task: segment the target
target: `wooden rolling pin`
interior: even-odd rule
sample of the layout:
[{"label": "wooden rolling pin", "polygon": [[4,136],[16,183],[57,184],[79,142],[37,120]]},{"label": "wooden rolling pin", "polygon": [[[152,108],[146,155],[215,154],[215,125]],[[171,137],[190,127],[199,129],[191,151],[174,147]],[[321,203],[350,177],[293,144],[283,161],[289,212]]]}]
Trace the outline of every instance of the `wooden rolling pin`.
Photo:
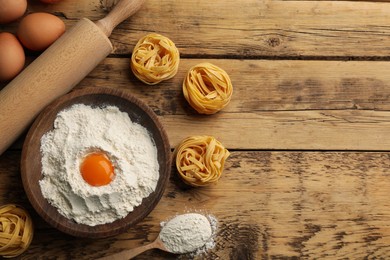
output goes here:
[{"label": "wooden rolling pin", "polygon": [[98,65],[113,49],[111,42],[108,38],[115,27],[136,12],[143,5],[144,0],[121,0],[107,16],[95,23],[85,18],[79,21],[76,25],[66,32],[56,41],[32,63],[27,67],[14,79],[0,91],[0,155],[17,139],[32,122],[42,109],[58,97],[67,93]]}]

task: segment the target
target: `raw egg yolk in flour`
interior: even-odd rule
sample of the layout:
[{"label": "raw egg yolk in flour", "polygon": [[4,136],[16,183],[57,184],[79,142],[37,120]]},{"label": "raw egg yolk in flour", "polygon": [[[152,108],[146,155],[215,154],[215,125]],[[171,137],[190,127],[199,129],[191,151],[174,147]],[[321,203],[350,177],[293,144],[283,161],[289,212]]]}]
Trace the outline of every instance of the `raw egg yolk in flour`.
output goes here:
[{"label": "raw egg yolk in flour", "polygon": [[91,153],[85,156],[80,166],[80,171],[84,180],[92,186],[101,186],[109,184],[112,180],[114,176],[114,167],[110,160],[104,153],[97,152],[95,153]]}]

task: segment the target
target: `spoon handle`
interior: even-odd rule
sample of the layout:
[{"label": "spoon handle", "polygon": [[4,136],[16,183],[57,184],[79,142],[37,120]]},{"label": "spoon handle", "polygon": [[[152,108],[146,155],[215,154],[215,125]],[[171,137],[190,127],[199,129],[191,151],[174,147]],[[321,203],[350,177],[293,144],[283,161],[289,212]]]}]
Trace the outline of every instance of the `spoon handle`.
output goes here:
[{"label": "spoon handle", "polygon": [[120,0],[108,15],[102,19],[96,22],[96,24],[104,33],[108,38],[111,34],[112,30],[119,24],[128,18],[133,14],[138,11],[144,2],[146,0]]},{"label": "spoon handle", "polygon": [[152,249],[159,248],[161,249],[157,241],[155,241],[153,242],[133,249],[125,250],[123,251],[115,254],[100,258],[96,259],[97,260],[123,260],[130,259],[146,251]]}]

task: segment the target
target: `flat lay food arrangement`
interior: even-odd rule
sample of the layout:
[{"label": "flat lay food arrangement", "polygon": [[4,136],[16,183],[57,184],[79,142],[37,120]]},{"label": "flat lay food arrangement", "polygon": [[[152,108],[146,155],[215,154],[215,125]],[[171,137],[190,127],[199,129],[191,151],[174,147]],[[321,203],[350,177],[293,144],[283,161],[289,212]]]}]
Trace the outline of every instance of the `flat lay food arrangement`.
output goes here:
[{"label": "flat lay food arrangement", "polygon": [[243,1],[67,0],[0,0],[0,258],[46,259],[209,259],[386,258],[390,256],[390,212],[387,193],[390,187],[389,139],[390,121],[387,105],[390,93],[386,48],[390,43],[384,21],[390,16],[387,3],[330,1]]}]

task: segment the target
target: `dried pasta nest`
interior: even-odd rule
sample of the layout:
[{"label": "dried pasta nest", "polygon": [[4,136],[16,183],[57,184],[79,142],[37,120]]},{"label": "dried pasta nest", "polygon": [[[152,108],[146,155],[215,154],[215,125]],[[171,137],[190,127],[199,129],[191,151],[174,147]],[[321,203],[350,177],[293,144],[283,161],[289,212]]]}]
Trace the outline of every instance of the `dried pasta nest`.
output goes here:
[{"label": "dried pasta nest", "polygon": [[230,153],[218,140],[211,136],[193,136],[185,139],[181,142],[175,150],[176,162],[176,166],[181,179],[187,184],[196,187],[205,186],[217,182],[221,177],[224,167],[225,161],[228,157]]},{"label": "dried pasta nest", "polygon": [[23,253],[29,246],[32,240],[33,236],[33,227],[31,218],[28,213],[24,209],[19,206],[10,204],[0,207],[0,256],[7,258],[15,257]]},{"label": "dried pasta nest", "polygon": [[131,59],[131,68],[134,74],[138,79],[147,84],[152,85],[171,78],[175,76],[178,69],[180,58],[179,52],[174,43],[166,37],[159,34],[152,33],[147,35],[139,40],[134,49]]},{"label": "dried pasta nest", "polygon": [[186,99],[193,108],[200,114],[213,114],[224,108],[230,101],[232,96],[233,90],[232,84],[229,76],[224,70],[210,63],[200,63],[189,70],[183,84],[183,93]]}]

